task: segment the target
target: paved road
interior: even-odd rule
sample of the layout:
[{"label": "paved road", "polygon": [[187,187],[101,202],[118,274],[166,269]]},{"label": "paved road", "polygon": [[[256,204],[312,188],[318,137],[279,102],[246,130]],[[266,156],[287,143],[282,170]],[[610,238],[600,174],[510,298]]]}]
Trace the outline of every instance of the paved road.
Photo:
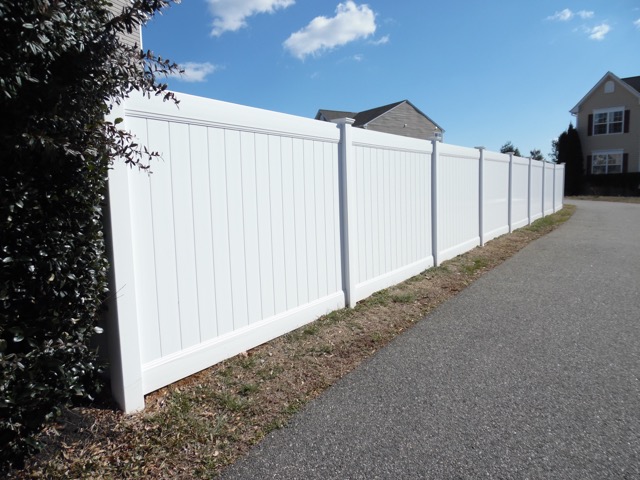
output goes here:
[{"label": "paved road", "polygon": [[640,479],[640,205],[575,201],[579,209],[566,225],[528,247],[445,304],[337,384],[296,416],[288,428],[273,433],[247,456],[225,472],[230,479]]}]

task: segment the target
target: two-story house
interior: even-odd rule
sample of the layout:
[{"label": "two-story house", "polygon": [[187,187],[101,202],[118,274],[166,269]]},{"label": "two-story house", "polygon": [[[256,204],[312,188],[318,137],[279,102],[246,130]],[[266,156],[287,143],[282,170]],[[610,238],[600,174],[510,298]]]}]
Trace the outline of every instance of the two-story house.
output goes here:
[{"label": "two-story house", "polygon": [[640,172],[640,77],[620,78],[608,71],[570,112],[577,117],[576,125],[585,158],[585,172],[587,176],[633,172]]},{"label": "two-story house", "polygon": [[360,112],[354,112],[320,109],[315,116],[315,120],[330,121],[346,117],[355,119],[353,126],[355,127],[421,139],[443,141],[444,130],[436,123],[407,100],[397,102]]}]

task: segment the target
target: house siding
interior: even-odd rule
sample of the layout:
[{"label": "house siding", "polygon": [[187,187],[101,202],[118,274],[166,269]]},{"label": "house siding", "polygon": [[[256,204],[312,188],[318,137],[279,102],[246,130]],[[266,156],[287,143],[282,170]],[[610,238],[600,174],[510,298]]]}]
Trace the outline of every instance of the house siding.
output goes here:
[{"label": "house siding", "polygon": [[[631,93],[613,77],[608,76],[589,97],[584,100],[580,107],[577,118],[577,130],[580,138],[585,159],[585,170],[587,166],[586,158],[595,151],[621,149],[628,154],[628,172],[640,172],[640,104],[638,98]],[[629,124],[629,133],[601,135],[589,135],[589,116],[594,110],[613,107],[624,107],[625,110],[629,110],[630,117]],[[608,80],[614,81],[615,89],[613,93],[605,93],[605,86]]]},{"label": "house siding", "polygon": [[385,113],[368,123],[366,129],[382,132],[416,138],[432,139],[437,126],[418,112],[410,105],[406,103],[402,103],[391,110]]},{"label": "house siding", "polygon": [[[132,46],[136,45],[142,49],[141,31],[139,27],[131,33],[126,33],[121,34],[121,40],[127,45]],[[111,0],[111,5],[110,9],[116,14],[119,14],[122,10],[125,5],[131,4],[131,0]]]}]

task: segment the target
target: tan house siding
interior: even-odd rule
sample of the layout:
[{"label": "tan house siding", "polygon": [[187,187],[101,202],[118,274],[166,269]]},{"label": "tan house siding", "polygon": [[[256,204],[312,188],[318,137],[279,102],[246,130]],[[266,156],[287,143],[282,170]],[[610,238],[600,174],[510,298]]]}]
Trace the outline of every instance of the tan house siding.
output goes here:
[{"label": "tan house siding", "polygon": [[[126,33],[122,34],[122,41],[126,44],[132,46],[136,45],[142,49],[141,31],[139,27],[138,29],[129,34],[130,33]],[[123,7],[131,3],[130,0],[111,0],[111,10],[116,14],[118,14],[122,11]]]},{"label": "tan house siding", "polygon": [[[585,170],[587,166],[587,156],[593,155],[593,152],[608,150],[623,150],[628,156],[627,172],[640,172],[640,102],[638,97],[622,84],[622,81],[608,74],[599,84],[593,92],[582,100],[578,107],[576,128],[580,137],[585,158]],[[629,133],[621,133],[597,135],[589,135],[589,115],[593,115],[594,111],[600,109],[612,108],[620,107],[629,113]],[[605,87],[609,81],[613,82],[614,91],[610,93],[605,93]]]},{"label": "tan house siding", "polygon": [[427,119],[407,103],[402,103],[391,110],[376,118],[367,124],[366,128],[372,130],[415,138],[431,139],[437,129],[436,125]]}]

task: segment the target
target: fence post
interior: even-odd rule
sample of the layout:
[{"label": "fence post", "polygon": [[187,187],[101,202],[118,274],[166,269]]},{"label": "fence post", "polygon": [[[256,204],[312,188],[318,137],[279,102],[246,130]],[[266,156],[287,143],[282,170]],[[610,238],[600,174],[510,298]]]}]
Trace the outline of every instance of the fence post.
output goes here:
[{"label": "fence post", "polygon": [[431,173],[431,202],[432,210],[431,214],[432,230],[432,250],[434,266],[438,266],[440,262],[439,260],[438,247],[438,178],[438,171],[437,167],[439,155],[439,146],[440,142],[436,140],[432,140]]},{"label": "fence post", "polygon": [[546,216],[545,215],[545,179],[546,175],[545,168],[545,163],[547,163],[543,161],[542,164],[542,217]]},{"label": "fence post", "polygon": [[532,215],[532,159],[533,158],[529,157],[528,174],[528,225],[531,225],[532,221],[531,219]]},{"label": "fence post", "polygon": [[[131,208],[136,208],[130,198],[129,185],[129,167],[117,159],[108,174],[107,209],[105,216],[105,228],[108,257],[110,262],[110,283],[111,293],[109,301],[109,309],[106,315],[111,384],[112,394],[124,413],[130,413],[144,409],[144,396],[142,382],[142,371],[139,334],[137,320],[137,301],[135,283],[134,254],[132,246],[133,233],[132,229]],[[107,119],[113,122],[116,117],[124,118],[124,106],[114,107]]]},{"label": "fence post", "polygon": [[512,215],[513,197],[513,161],[514,153],[509,151],[509,164],[508,183],[509,181],[508,188],[508,223],[509,233],[512,233],[513,229]]},{"label": "fence post", "polygon": [[484,156],[485,146],[476,146],[475,148],[479,150],[479,230],[480,246],[484,246]]},{"label": "fence post", "polygon": [[350,308],[355,307],[355,287],[356,287],[354,262],[356,249],[355,240],[351,234],[350,222],[356,222],[355,201],[355,190],[353,170],[352,130],[352,125],[356,120],[349,118],[340,118],[332,121],[338,124],[340,131],[339,156],[339,186],[341,242],[343,287],[345,295],[345,305]]}]

